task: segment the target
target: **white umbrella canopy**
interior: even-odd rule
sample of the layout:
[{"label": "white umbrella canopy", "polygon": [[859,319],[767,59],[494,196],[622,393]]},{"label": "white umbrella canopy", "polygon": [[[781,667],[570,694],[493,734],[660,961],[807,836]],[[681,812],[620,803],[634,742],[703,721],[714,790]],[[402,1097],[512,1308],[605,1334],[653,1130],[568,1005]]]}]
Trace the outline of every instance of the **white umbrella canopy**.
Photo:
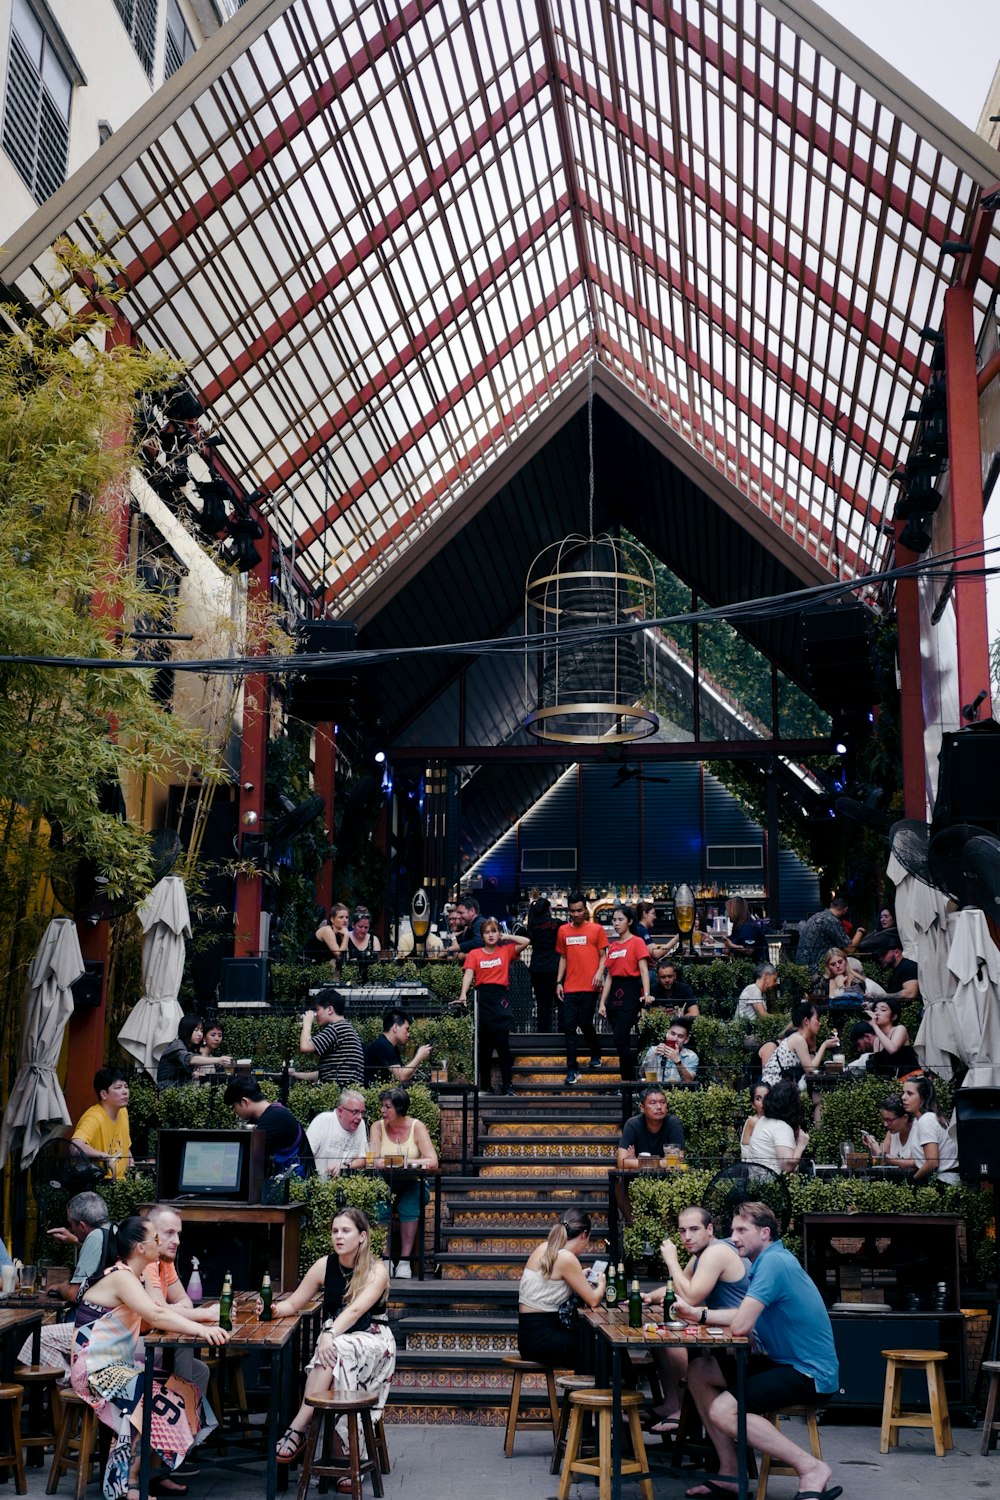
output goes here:
[{"label": "white umbrella canopy", "polygon": [[71,1122],[56,1070],[65,1028],[73,1010],[72,984],[84,974],[85,968],[75,923],[66,916],[50,921],[30,966],[19,1066],[0,1132],[0,1166],[5,1162],[12,1147],[21,1147],[21,1166],[29,1166],[43,1144],[62,1133]]},{"label": "white umbrella canopy", "polygon": [[185,961],[185,937],[191,937],[189,910],[184,884],[179,876],[164,876],[153,888],[137,913],[144,931],[142,965],[144,992],[119,1033],[118,1042],[155,1080],[157,1060],[167,1044],[176,1037],[183,1012],[177,998]]},{"label": "white umbrella canopy", "polygon": [[993,941],[983,911],[967,906],[958,914],[954,939],[949,956],[949,966],[958,981],[953,1000],[956,1036],[959,1044],[961,1060],[970,1066],[964,1086],[982,1085],[991,1086],[1000,1072],[1000,955]]}]

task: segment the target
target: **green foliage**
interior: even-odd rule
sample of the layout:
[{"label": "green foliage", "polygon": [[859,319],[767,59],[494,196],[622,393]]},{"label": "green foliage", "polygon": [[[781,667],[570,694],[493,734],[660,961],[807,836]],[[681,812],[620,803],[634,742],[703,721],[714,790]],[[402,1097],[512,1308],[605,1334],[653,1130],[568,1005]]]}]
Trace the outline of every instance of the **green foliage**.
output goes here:
[{"label": "green foliage", "polygon": [[411,1037],[416,1047],[429,1042],[433,1048],[430,1062],[432,1066],[442,1066],[447,1063],[449,1080],[473,1080],[473,1053],[472,1018],[460,1010],[458,1014],[443,1016],[439,1018],[425,1018],[414,1022],[411,1028]]},{"label": "green foliage", "polygon": [[690,1164],[698,1165],[706,1161],[716,1162],[738,1144],[737,1120],[741,1126],[746,1114],[740,1115],[741,1100],[733,1089],[714,1084],[701,1089],[668,1088],[668,1110],[680,1119],[685,1131],[686,1153]]},{"label": "green foliage", "polygon": [[[289,861],[282,865],[278,890],[280,924],[276,930],[277,955],[295,959],[313,936],[317,926],[316,877],[322,865],[331,855],[326,833],[324,811],[299,832],[289,847]],[[280,817],[284,809],[281,799],[286,797],[298,806],[313,793],[310,776],[310,727],[292,718],[287,722],[282,736],[270,739],[267,757],[265,796],[265,810],[271,816]]]},{"label": "green foliage", "polygon": [[290,1005],[303,1010],[309,1002],[309,990],[333,982],[331,966],[327,963],[283,962],[275,961],[268,966],[273,1004],[283,1007]]},{"label": "green foliage", "polygon": [[[33,1253],[35,1258],[70,1267],[73,1263],[72,1247],[49,1239],[47,1231],[52,1228],[66,1226],[66,1205],[72,1195],[71,1191],[47,1185],[37,1196],[36,1240]],[[136,1171],[121,1179],[100,1183],[97,1190],[108,1205],[110,1221],[115,1224],[138,1212],[142,1203],[153,1203],[156,1199],[156,1181],[153,1175]]]},{"label": "green foliage", "polygon": [[[885,1132],[879,1112],[880,1102],[887,1097],[900,1092],[899,1080],[863,1078],[824,1093],[821,1122],[810,1131],[810,1153],[817,1163],[840,1161],[840,1143],[850,1140],[857,1150],[864,1150],[861,1132],[866,1129],[881,1142]],[[947,1116],[951,1108],[951,1089],[946,1082],[940,1081],[935,1085],[942,1113]]]},{"label": "green foliage", "polygon": [[[159,1092],[157,1104],[157,1122],[160,1128],[173,1129],[221,1129],[232,1130],[237,1123],[232,1107],[224,1104],[224,1088],[211,1084],[188,1084],[174,1088],[167,1088]],[[271,1101],[278,1097],[278,1087],[269,1080],[259,1080],[262,1093]]]},{"label": "green foliage", "polygon": [[376,1256],[382,1256],[385,1246],[386,1226],[378,1224],[379,1207],[388,1202],[388,1186],[382,1178],[358,1173],[348,1173],[334,1178],[313,1178],[306,1181],[292,1181],[290,1188],[290,1201],[306,1203],[301,1240],[299,1270],[301,1276],[316,1260],[330,1251],[330,1229],[336,1213],[343,1207],[356,1207],[365,1213],[372,1226],[372,1249]]},{"label": "green foliage", "polygon": [[[849,1178],[823,1179],[790,1174],[786,1176],[792,1208],[792,1221],[782,1243],[801,1260],[803,1213],[958,1214],[965,1218],[968,1250],[967,1278],[985,1286],[995,1271],[995,1244],[988,1231],[993,1209],[992,1193],[960,1185],[942,1188],[933,1184],[916,1188],[906,1183],[891,1183]],[[625,1252],[634,1259],[641,1259],[646,1243],[658,1247],[667,1232],[680,1250],[676,1227],[678,1213],[686,1207],[701,1203],[714,1171],[692,1171],[657,1178],[640,1173],[628,1185],[633,1221],[624,1231]]]},{"label": "green foliage", "polygon": [[265,1015],[260,1017],[244,1016],[222,1016],[221,1021],[223,1029],[223,1052],[235,1058],[251,1058],[256,1066],[270,1070],[282,1068],[289,1059],[302,1061],[304,1067],[315,1067],[316,1057],[302,1059],[297,1047],[301,1026],[300,1018],[293,1016]]}]

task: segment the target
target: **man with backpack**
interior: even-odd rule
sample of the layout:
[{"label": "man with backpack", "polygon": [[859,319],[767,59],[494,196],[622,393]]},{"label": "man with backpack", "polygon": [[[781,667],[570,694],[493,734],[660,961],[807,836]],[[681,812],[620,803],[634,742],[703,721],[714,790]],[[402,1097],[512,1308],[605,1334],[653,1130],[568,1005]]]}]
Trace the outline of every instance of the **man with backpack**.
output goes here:
[{"label": "man with backpack", "polygon": [[224,1103],[233,1108],[238,1119],[251,1124],[265,1133],[267,1153],[273,1173],[277,1175],[292,1169],[302,1178],[315,1174],[315,1161],[306,1133],[292,1113],[282,1104],[268,1101],[254,1078],[232,1081],[225,1089]]}]

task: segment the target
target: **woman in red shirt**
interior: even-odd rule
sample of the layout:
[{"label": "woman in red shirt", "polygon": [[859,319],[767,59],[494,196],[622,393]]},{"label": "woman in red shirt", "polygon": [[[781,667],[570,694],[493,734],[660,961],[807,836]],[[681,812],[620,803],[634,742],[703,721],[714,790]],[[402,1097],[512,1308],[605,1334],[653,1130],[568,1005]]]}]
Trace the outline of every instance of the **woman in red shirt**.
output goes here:
[{"label": "woman in red shirt", "polygon": [[647,1006],[651,1003],[649,966],[649,952],[645,942],[631,931],[634,919],[631,909],[617,907],[612,914],[614,938],[609,942],[604,985],[598,1007],[598,1014],[609,1019],[618,1053],[622,1081],[635,1078],[635,1062],[631,1045],[631,1034],[643,1003]]},{"label": "woman in red shirt", "polygon": [[512,1020],[509,999],[509,970],[520,949],[529,946],[529,938],[516,936],[502,940],[499,925],[494,918],[486,918],[481,927],[482,946],[465,954],[463,979],[459,1002],[467,1005],[469,992],[474,983],[478,1008],[478,1078],[480,1089],[488,1093],[492,1088],[492,1060],[495,1051],[499,1061],[502,1081],[501,1092],[507,1095],[514,1094],[509,1036]]}]

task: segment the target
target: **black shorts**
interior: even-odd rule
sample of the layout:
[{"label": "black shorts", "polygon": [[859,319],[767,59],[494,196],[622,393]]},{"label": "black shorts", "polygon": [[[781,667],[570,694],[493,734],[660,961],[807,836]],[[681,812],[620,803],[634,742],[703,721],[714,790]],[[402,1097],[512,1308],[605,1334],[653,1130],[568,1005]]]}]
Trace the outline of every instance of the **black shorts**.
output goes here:
[{"label": "black shorts", "polygon": [[[828,1398],[818,1394],[813,1379],[790,1365],[777,1363],[760,1354],[750,1354],[747,1363],[746,1392],[746,1408],[749,1413],[768,1414],[790,1406],[821,1406]],[[737,1366],[735,1356],[719,1362],[729,1390],[735,1395]]]}]

